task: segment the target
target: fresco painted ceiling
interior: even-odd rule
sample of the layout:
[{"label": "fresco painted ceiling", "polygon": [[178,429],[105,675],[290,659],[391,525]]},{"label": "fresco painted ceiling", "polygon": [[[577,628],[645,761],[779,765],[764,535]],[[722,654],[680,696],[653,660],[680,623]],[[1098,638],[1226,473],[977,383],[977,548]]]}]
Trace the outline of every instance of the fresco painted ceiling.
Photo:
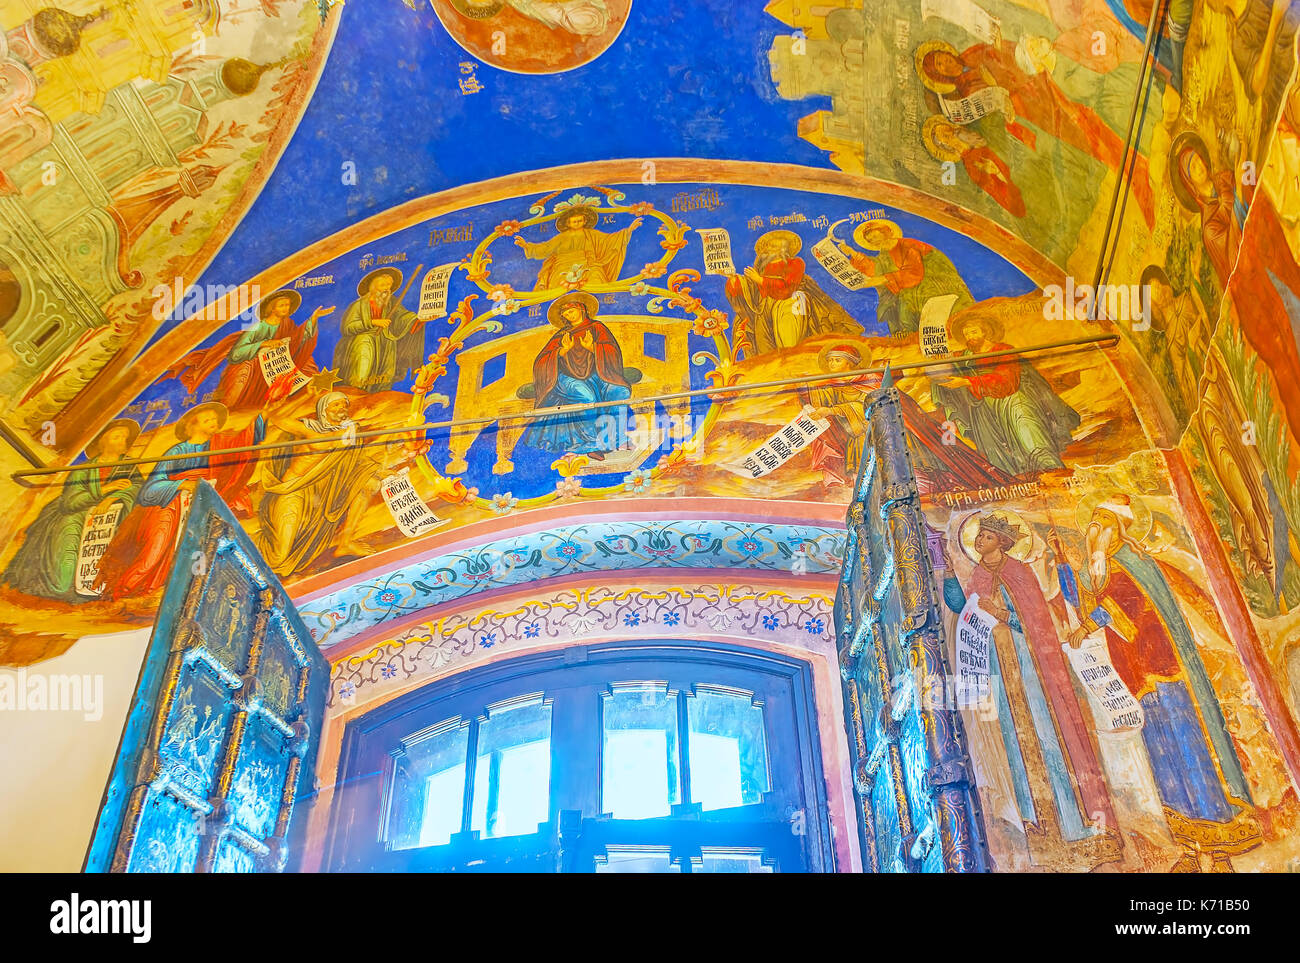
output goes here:
[{"label": "fresco painted ceiling", "polygon": [[[1019,664],[1057,659],[1051,698],[1076,698],[1064,659],[1103,658],[1115,624],[1148,633],[1192,678],[1177,711],[1208,724],[1204,799],[1173,799],[1142,759],[1172,752],[1136,730],[1110,727],[1093,758],[1061,756],[1054,728],[1027,714],[1028,687],[1010,686],[1017,750],[997,722],[971,719],[971,752],[1000,866],[1165,868],[1201,858],[1257,869],[1294,865],[1300,706],[1300,104],[1296,83],[1297,6],[1284,0],[1209,0],[1172,4],[1144,82],[1144,0],[743,0],[194,0],[11,1],[0,14],[0,469],[64,469],[6,484],[0,521],[0,664],[36,664],[89,635],[154,621],[187,502],[200,480],[214,486],[287,588],[331,661],[339,713],[362,684],[377,699],[459,663],[604,631],[721,633],[833,652],[831,600],[853,482],[869,452],[863,410],[889,369],[906,429],[932,561],[954,619],[991,570],[986,525],[1039,607],[1020,623]],[[1134,847],[1103,852],[1069,782],[1108,788]],[[1095,306],[1082,289],[1110,284]]]},{"label": "fresco painted ceiling", "polygon": [[[6,317],[0,363],[5,424],[43,465],[161,456],[178,444],[224,448],[451,422],[418,435],[366,439],[329,471],[277,448],[215,481],[288,585],[322,586],[358,558],[441,537],[460,526],[561,505],[665,497],[761,498],[843,505],[862,450],[850,409],[872,385],[725,394],[722,389],[858,366],[899,364],[1118,333],[1116,346],[1042,354],[1006,376],[1027,379],[1034,439],[980,419],[980,388],[958,369],[901,370],[927,500],[1055,484],[1073,471],[1106,473],[1133,453],[1176,446],[1191,419],[1227,280],[1220,209],[1195,192],[1244,159],[1267,168],[1291,73],[1290,20],[1267,29],[1269,57],[1246,51],[1258,5],[1204,4],[1164,50],[1138,123],[1134,186],[1110,218],[1141,56],[1143,10],[1058,0],[873,4],[492,0],[262,2],[159,7],[131,20],[116,5],[69,4],[63,14],[25,8],[3,23],[18,100],[0,163]],[[156,586],[138,545],[81,586],[50,557],[0,605],[35,596],[61,605],[71,634],[98,621],[146,618]],[[1044,285],[1091,281],[1111,221],[1110,278],[1129,285],[1159,269],[1182,308],[1158,306],[1150,326],[1045,310]],[[30,521],[83,479],[103,509],[110,479],[55,476],[13,502],[8,518]],[[824,436],[783,454],[779,438],[803,413],[830,426]],[[1295,348],[1243,325],[1244,350],[1289,365]],[[488,424],[559,403],[606,405],[588,415]],[[115,480],[143,507],[171,495],[146,485],[150,464]],[[1226,526],[1264,496],[1251,483],[1224,487]],[[1276,584],[1289,563],[1262,534],[1254,547]],[[567,344],[562,295],[589,295]],[[1257,195],[1252,182],[1229,191],[1237,220]],[[274,363],[300,378],[272,385]]]}]

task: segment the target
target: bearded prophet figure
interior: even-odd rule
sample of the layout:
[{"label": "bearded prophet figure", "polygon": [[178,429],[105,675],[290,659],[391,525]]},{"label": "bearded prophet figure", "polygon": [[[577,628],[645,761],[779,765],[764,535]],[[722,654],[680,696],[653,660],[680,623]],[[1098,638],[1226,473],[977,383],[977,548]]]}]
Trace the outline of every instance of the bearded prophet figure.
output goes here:
[{"label": "bearded prophet figure", "polygon": [[[882,376],[871,374],[813,384],[802,392],[807,403],[814,407],[813,416],[820,420],[831,419],[831,430],[814,439],[811,447],[814,468],[821,470],[826,485],[852,485],[858,474],[867,433],[866,402],[880,386]],[[1010,484],[1013,480],[993,466],[981,454],[964,444],[944,445],[942,428],[911,396],[899,390],[900,406],[919,492],[925,494],[955,486],[969,490]],[[819,366],[825,373],[838,374],[870,365],[870,358],[852,344],[839,344],[823,349],[819,356]]]},{"label": "bearded prophet figure", "polygon": [[726,280],[725,293],[738,317],[747,320],[754,339],[754,350],[759,354],[794,346],[815,335],[835,333],[860,336],[864,329],[807,274],[805,262],[798,255],[802,246],[802,239],[792,231],[779,230],[766,233],[755,241],[755,263],[741,274],[733,274]]},{"label": "bearded prophet figure", "polygon": [[348,308],[340,324],[341,336],[332,358],[341,383],[369,393],[391,390],[396,382],[424,362],[424,334],[416,314],[403,307],[399,297],[391,293],[402,283],[402,273],[395,268],[385,267],[374,270],[364,277],[356,288],[359,296]]},{"label": "bearded prophet figure", "polygon": [[[1097,835],[1088,823],[1100,819],[1103,836],[1115,822],[1099,759],[1090,736],[1091,725],[1075,693],[1070,671],[1043,590],[1032,568],[1007,553],[1031,534],[1003,514],[979,515],[973,548],[979,559],[965,590],[951,573],[944,582],[944,598],[951,611],[961,612],[971,592],[979,595],[979,607],[997,619],[1001,631],[995,631],[989,651],[989,677],[1010,770],[1016,803],[1023,822],[1041,832],[1054,822],[1066,842],[1081,842]],[[1116,845],[1109,857],[1119,858]]]},{"label": "bearded prophet figure", "polygon": [[[1173,593],[1171,579],[1193,588],[1185,577],[1149,556],[1128,533],[1136,518],[1130,498],[1121,495],[1094,506],[1086,533],[1088,567],[1082,580],[1067,563],[1058,566],[1064,596],[1086,615],[1068,641],[1077,648],[1088,635],[1102,631],[1115,672],[1144,709],[1142,734],[1170,832],[1184,850],[1171,872],[1200,872],[1198,853],[1211,853],[1212,871],[1233,872],[1230,858],[1261,845],[1260,830],[1242,766],[1196,642]],[[1058,539],[1054,549],[1062,560],[1065,556]]]},{"label": "bearded prophet figure", "polygon": [[[1061,453],[1072,440],[1072,433],[1081,423],[1081,415],[1057,396],[1043,377],[1025,360],[1009,356],[976,364],[957,362],[953,367],[956,374],[932,386],[932,395],[954,421],[961,425],[990,462],[1008,475],[1017,476],[1063,468]],[[959,356],[1009,350],[1011,346],[999,340],[1000,331],[994,321],[974,315],[950,325],[951,336],[964,340],[965,347]]]},{"label": "bearded prophet figure", "polygon": [[257,445],[265,439],[265,422],[261,412],[245,429],[221,431],[229,415],[225,405],[212,401],[187,411],[174,428],[179,442],[164,453],[169,459],[156,464],[141,488],[133,511],[120,526],[109,545],[99,571],[97,585],[103,585],[103,599],[121,599],[147,594],[163,588],[170,573],[172,557],[189,503],[200,480],[208,480],[233,511],[244,516],[252,513],[247,488],[256,463],[256,454],[245,453],[222,457],[216,465],[209,463],[209,451]]},{"label": "bearded prophet figure", "polygon": [[282,290],[263,300],[259,308],[259,322],[247,330],[230,335],[211,347],[191,354],[167,372],[166,376],[177,377],[191,394],[221,365],[225,364],[214,398],[231,410],[258,408],[265,402],[269,387],[262,373],[259,356],[262,349],[283,341],[288,343],[289,353],[296,368],[305,374],[315,374],[317,369],[312,357],[316,342],[318,319],[332,312],[334,308],[317,308],[303,325],[294,322],[291,316],[301,304],[301,296],[293,290]]},{"label": "bearded prophet figure", "polygon": [[922,310],[928,301],[936,297],[953,296],[950,313],[955,313],[974,303],[974,299],[953,262],[944,254],[926,243],[903,236],[901,228],[892,221],[878,219],[862,223],[854,232],[854,239],[863,248],[876,254],[863,253],[844,243],[837,245],[855,269],[865,276],[878,293],[877,318],[888,325],[891,336],[900,339],[919,332]]},{"label": "bearded prophet figure", "polygon": [[378,487],[373,484],[383,467],[381,459],[361,445],[330,441],[311,444],[313,438],[342,435],[357,427],[349,416],[350,400],[340,392],[328,392],[317,401],[315,418],[296,420],[270,414],[271,425],[305,443],[301,448],[274,451],[263,464],[263,495],[258,512],[260,527],[255,539],[258,548],[276,573],[285,578],[307,567],[336,541],[338,555],[368,556],[372,550],[358,539],[357,530],[366,508]]},{"label": "bearded prophet figure", "polygon": [[556,218],[557,234],[547,241],[531,242],[517,236],[515,241],[527,259],[543,261],[534,288],[538,291],[564,288],[571,280],[587,286],[612,282],[620,277],[632,234],[642,223],[642,218],[636,217],[627,228],[611,233],[594,230],[599,214],[591,207],[570,207]]},{"label": "bearded prophet figure", "polygon": [[[533,395],[537,409],[568,405],[577,405],[631,398],[631,390],[624,372],[621,349],[610,330],[595,318],[598,308],[597,300],[589,294],[578,292],[557,299],[548,310],[548,319],[559,329],[547,342],[534,361]],[[524,443],[554,453],[584,453],[596,460],[603,460],[603,452],[619,447],[610,433],[602,431],[602,425],[626,423],[626,408],[611,406],[586,413],[576,412],[544,416],[532,422],[521,437]]]},{"label": "bearded prophet figure", "polygon": [[113,468],[100,463],[123,459],[141,430],[137,421],[119,418],[111,423],[86,448],[88,461],[70,474],[58,497],[43,507],[34,522],[27,528],[23,542],[5,570],[4,581],[18,591],[30,595],[66,601],[85,600],[75,590],[81,538],[88,517],[107,511],[115,503],[122,503],[124,511],[130,511],[142,481],[136,466]]}]

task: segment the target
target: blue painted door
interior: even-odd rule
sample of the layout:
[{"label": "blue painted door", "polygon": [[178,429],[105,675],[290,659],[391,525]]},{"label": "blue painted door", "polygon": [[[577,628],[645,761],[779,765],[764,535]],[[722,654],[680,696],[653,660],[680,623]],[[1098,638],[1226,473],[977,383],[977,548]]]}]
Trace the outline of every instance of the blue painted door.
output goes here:
[{"label": "blue painted door", "polygon": [[276,872],[292,866],[291,831],[295,800],[310,793],[328,683],[328,666],[282,588],[215,491],[205,483],[197,491],[178,548],[84,867],[89,872]]}]

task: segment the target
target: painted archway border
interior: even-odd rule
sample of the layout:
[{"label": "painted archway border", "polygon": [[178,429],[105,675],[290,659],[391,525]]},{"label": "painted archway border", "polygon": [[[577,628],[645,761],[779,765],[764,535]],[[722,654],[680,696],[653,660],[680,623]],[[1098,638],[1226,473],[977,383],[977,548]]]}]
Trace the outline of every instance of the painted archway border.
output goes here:
[{"label": "painted archway border", "polygon": [[[512,174],[427,195],[383,211],[332,234],[243,282],[264,291],[274,291],[335,257],[432,218],[489,203],[588,183],[639,184],[652,168],[656,183],[691,183],[767,187],[856,198],[884,204],[924,218],[973,239],[1020,269],[1037,285],[1065,283],[1062,269],[1007,229],[950,202],[902,185],[864,176],[797,165],[687,158],[641,158],[587,162]],[[77,452],[106,423],[149,386],[178,359],[200,344],[225,323],[219,320],[204,321],[191,316],[178,323],[126,369],[120,377],[96,391],[92,385],[60,418],[70,429],[67,452]],[[229,295],[207,306],[215,317],[227,317]]]},{"label": "painted archway border", "polygon": [[[831,612],[836,582],[796,576],[717,572],[714,580],[673,579],[674,572],[656,578],[626,577],[608,580],[599,587],[532,585],[498,595],[487,604],[476,598],[471,604],[444,606],[417,625],[391,632],[368,650],[332,659],[331,694],[317,767],[317,780],[322,789],[308,825],[307,868],[319,867],[345,729],[349,723],[408,693],[468,671],[531,654],[611,642],[668,640],[720,642],[800,659],[812,669],[818,735],[837,863],[842,871],[861,871],[856,828],[856,800],[852,784]],[[345,699],[338,695],[347,678],[361,673],[370,679]],[[531,636],[529,626],[547,623]],[[383,670],[404,661],[404,669]],[[820,632],[808,627],[822,620]],[[478,637],[494,636],[485,646]]]},{"label": "painted archway border", "polygon": [[845,525],[840,506],[778,502],[750,502],[695,498],[573,503],[472,525],[447,535],[435,535],[330,572],[331,585],[295,586],[294,601],[314,638],[330,658],[349,653],[396,628],[426,619],[428,612],[469,599],[484,599],[519,586],[566,578],[592,582],[635,571],[645,577],[723,576],[748,579],[775,572],[833,583],[838,577],[844,551]]}]

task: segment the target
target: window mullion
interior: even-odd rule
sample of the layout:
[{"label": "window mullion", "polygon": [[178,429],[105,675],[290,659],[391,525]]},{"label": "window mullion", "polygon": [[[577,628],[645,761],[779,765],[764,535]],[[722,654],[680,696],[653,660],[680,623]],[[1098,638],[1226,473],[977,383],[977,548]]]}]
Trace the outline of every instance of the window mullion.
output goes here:
[{"label": "window mullion", "polygon": [[687,687],[683,686],[677,692],[677,709],[679,768],[678,766],[681,788],[681,804],[685,806],[692,803],[691,778],[689,763],[689,714],[686,700],[687,696]]},{"label": "window mullion", "polygon": [[471,717],[466,752],[466,780],[464,794],[462,802],[462,822],[460,831],[464,833],[469,831],[471,826],[478,754],[477,747],[479,727],[479,721],[477,717]]}]

